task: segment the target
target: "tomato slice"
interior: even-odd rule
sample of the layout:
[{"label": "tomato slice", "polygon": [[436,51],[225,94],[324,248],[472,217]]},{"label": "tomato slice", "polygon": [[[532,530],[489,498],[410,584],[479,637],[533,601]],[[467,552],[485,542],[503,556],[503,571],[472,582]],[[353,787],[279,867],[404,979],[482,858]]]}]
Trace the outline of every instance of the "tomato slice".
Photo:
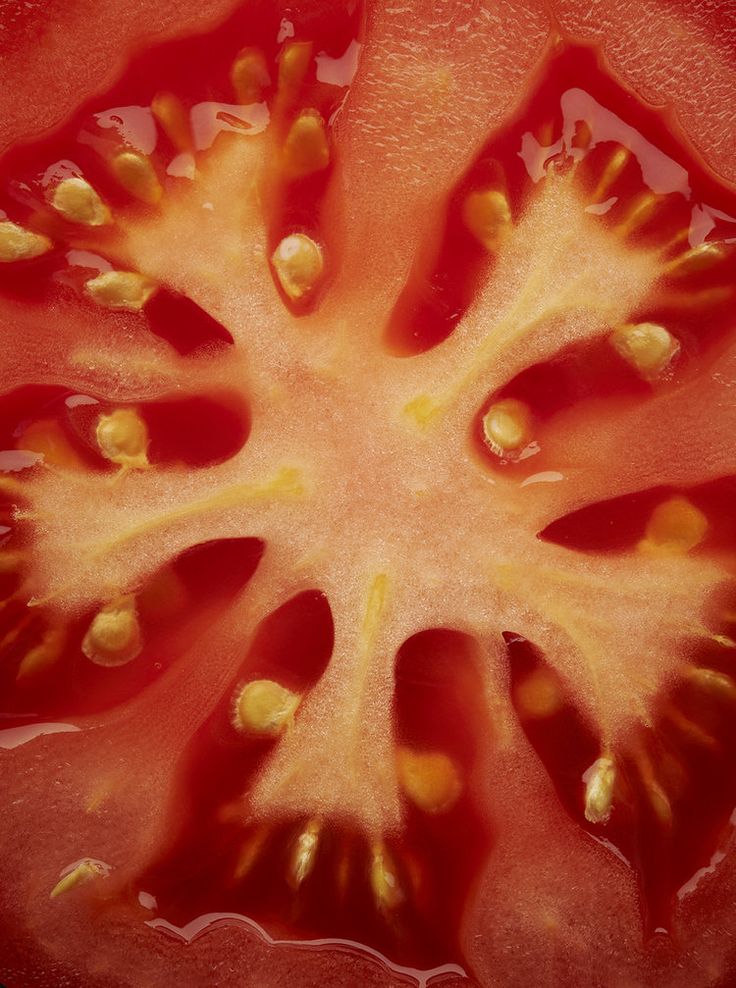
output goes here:
[{"label": "tomato slice", "polygon": [[0,744],[7,811],[0,824],[7,859],[0,899],[0,979],[6,984],[385,984],[715,984],[734,978],[728,943],[712,934],[732,920],[734,629],[733,299],[736,281],[733,32],[729,11],[599,3],[434,5],[221,3],[200,8],[113,4],[94,14],[79,0],[62,8],[2,14],[10,40],[0,101],[0,307],[9,342],[0,355]]}]

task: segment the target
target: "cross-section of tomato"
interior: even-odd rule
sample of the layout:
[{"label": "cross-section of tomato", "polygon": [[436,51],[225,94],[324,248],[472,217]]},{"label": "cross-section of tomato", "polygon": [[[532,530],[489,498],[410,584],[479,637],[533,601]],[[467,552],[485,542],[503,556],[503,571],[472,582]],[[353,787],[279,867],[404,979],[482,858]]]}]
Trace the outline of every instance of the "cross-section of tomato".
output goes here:
[{"label": "cross-section of tomato", "polygon": [[[113,3],[94,14],[79,0],[62,9],[7,6],[0,131],[0,757],[3,783],[0,980],[10,988],[31,986],[316,985],[729,985],[736,977],[731,948],[736,678],[734,310],[736,259],[734,12],[721,5],[534,3],[243,3],[184,9],[175,25],[154,4]],[[101,68],[93,86],[82,82],[85,62]]]}]

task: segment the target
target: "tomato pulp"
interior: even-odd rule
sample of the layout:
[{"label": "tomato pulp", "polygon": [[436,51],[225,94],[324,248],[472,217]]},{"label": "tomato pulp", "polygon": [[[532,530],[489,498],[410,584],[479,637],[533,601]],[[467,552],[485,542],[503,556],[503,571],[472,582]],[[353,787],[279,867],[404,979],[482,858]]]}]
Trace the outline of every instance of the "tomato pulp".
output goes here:
[{"label": "tomato pulp", "polygon": [[[11,113],[0,171],[0,303],[9,344],[0,358],[0,634],[7,863],[0,975],[10,987],[35,984],[385,984],[727,984],[734,973],[727,943],[711,933],[732,915],[733,673],[733,301],[736,267],[736,165],[721,149],[732,58],[729,13],[675,11],[656,3],[641,33],[629,11],[601,5],[602,32],[572,4],[524,8],[321,3],[307,8],[252,2],[198,24],[143,23],[125,6],[100,15],[128,59],[97,90],[33,99],[31,136]],[[669,29],[673,51],[697,52],[711,103],[694,117],[689,87],[652,40]],[[63,29],[82,52],[95,43],[73,4]],[[32,14],[12,28],[20,53],[37,25]]]}]

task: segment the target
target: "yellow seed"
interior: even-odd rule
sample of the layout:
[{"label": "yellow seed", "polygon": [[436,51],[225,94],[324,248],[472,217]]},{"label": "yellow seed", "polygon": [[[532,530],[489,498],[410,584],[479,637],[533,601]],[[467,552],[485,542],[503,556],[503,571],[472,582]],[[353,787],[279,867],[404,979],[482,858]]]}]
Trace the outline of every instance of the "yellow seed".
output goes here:
[{"label": "yellow seed", "polygon": [[562,708],[564,700],[555,678],[547,671],[543,669],[537,669],[520,682],[514,692],[516,704],[523,716],[537,718],[542,718],[554,715]]},{"label": "yellow seed", "polygon": [[663,373],[672,363],[681,348],[678,340],[664,327],[654,323],[624,324],[614,330],[608,340],[618,354],[645,379],[654,379]]},{"label": "yellow seed", "polygon": [[283,163],[286,174],[291,178],[301,178],[314,174],[327,168],[330,162],[330,149],[324,120],[317,110],[308,109],[301,112],[294,121],[287,135],[283,150]]},{"label": "yellow seed", "polygon": [[322,823],[317,819],[311,819],[298,836],[292,849],[288,866],[287,879],[291,887],[296,890],[300,887],[313,870],[316,860]]},{"label": "yellow seed", "polygon": [[115,409],[111,414],[103,414],[98,417],[96,428],[96,441],[103,456],[110,461],[130,469],[142,469],[148,465],[147,451],[149,439],[146,423],[134,408]]},{"label": "yellow seed", "polygon": [[233,88],[240,103],[246,105],[262,101],[264,89],[271,83],[265,57],[258,48],[245,48],[237,56],[231,68],[230,77]]},{"label": "yellow seed", "polygon": [[595,190],[592,197],[593,203],[603,199],[611,186],[622,172],[631,157],[631,152],[626,148],[619,146],[611,155],[601,175],[598,185]]},{"label": "yellow seed", "polygon": [[483,431],[485,440],[493,451],[500,455],[504,453],[518,450],[528,444],[531,438],[532,421],[531,414],[527,406],[521,402],[514,399],[505,399],[491,405],[483,418]]},{"label": "yellow seed", "polygon": [[688,671],[688,679],[699,688],[721,698],[731,700],[736,699],[736,684],[730,676],[712,669],[701,667],[695,667]]},{"label": "yellow seed", "polygon": [[241,731],[274,737],[282,733],[292,722],[302,697],[273,680],[263,679],[249,682],[241,690],[236,699],[233,721],[235,727]]},{"label": "yellow seed", "polygon": [[134,596],[126,595],[105,605],[96,615],[90,624],[82,643],[82,652],[95,664],[106,667],[114,667],[127,664],[139,655],[142,649],[141,631],[136,610]]},{"label": "yellow seed", "polygon": [[52,890],[49,896],[52,900],[65,893],[96,878],[107,876],[109,868],[100,863],[88,859],[81,862],[71,871],[62,877]]},{"label": "yellow seed", "polygon": [[604,756],[596,761],[589,771],[586,783],[584,812],[586,820],[595,824],[603,824],[607,822],[611,814],[616,777],[616,767],[612,758]]},{"label": "yellow seed", "polygon": [[675,496],[658,505],[653,511],[646,528],[645,537],[638,545],[641,551],[657,554],[685,554],[702,542],[708,531],[708,522],[705,514],[684,497]]},{"label": "yellow seed", "polygon": [[270,834],[269,829],[264,825],[259,825],[249,836],[242,846],[237,861],[234,872],[235,880],[241,880],[249,874],[259,857]]},{"label": "yellow seed", "polygon": [[163,91],[156,94],[151,103],[151,109],[154,116],[173,145],[180,151],[190,150],[191,144],[191,132],[188,115],[180,99],[172,93]]},{"label": "yellow seed", "polygon": [[684,735],[685,739],[703,746],[711,750],[715,750],[719,747],[717,740],[694,721],[686,716],[678,709],[671,705],[665,710],[665,716],[675,729]]},{"label": "yellow seed", "polygon": [[89,182],[80,177],[69,177],[58,183],[53,191],[51,202],[54,209],[68,221],[92,227],[102,226],[110,222],[111,216],[109,209]]},{"label": "yellow seed", "polygon": [[28,230],[10,221],[4,220],[0,222],[0,262],[7,263],[35,258],[48,252],[52,247],[52,242],[48,237]]},{"label": "yellow seed", "polygon": [[397,767],[399,782],[405,794],[424,813],[435,814],[446,812],[456,803],[462,790],[462,784],[458,770],[454,762],[443,752],[420,752],[401,746],[397,751]]},{"label": "yellow seed", "polygon": [[508,200],[504,193],[496,189],[472,192],[465,198],[462,208],[463,221],[468,229],[489,252],[496,252],[512,230],[512,219]]},{"label": "yellow seed", "polygon": [[122,271],[110,271],[99,275],[85,282],[85,291],[96,303],[110,309],[131,311],[136,312],[140,311],[156,291],[158,286],[150,279],[136,272]]},{"label": "yellow seed", "polygon": [[149,158],[142,154],[132,151],[124,151],[117,154],[111,161],[111,166],[113,174],[122,187],[141,202],[151,205],[157,204],[162,198],[163,190],[155,170]]},{"label": "yellow seed", "polygon": [[279,59],[278,86],[280,92],[293,91],[300,86],[306,75],[312,55],[312,42],[291,42],[284,47]]},{"label": "yellow seed", "polygon": [[295,301],[302,299],[313,291],[321,279],[324,268],[324,261],[321,247],[306,235],[300,233],[287,236],[279,244],[272,256],[271,261],[282,289],[289,298]]},{"label": "yellow seed", "polygon": [[371,852],[370,875],[370,884],[376,906],[383,913],[391,912],[400,906],[404,899],[404,895],[401,888],[390,853],[382,842],[376,842],[373,846]]},{"label": "yellow seed", "polygon": [[649,221],[660,202],[660,197],[651,192],[644,192],[634,199],[624,217],[618,224],[616,229],[620,236],[628,236],[635,232]]},{"label": "yellow seed", "polygon": [[685,252],[671,261],[665,266],[665,272],[671,276],[677,277],[690,275],[708,269],[723,260],[726,255],[723,245],[715,242],[706,242]]},{"label": "yellow seed", "polygon": [[52,666],[61,656],[66,640],[66,635],[64,629],[57,627],[46,629],[40,642],[26,653],[19,665],[16,677],[19,680],[34,676]]}]

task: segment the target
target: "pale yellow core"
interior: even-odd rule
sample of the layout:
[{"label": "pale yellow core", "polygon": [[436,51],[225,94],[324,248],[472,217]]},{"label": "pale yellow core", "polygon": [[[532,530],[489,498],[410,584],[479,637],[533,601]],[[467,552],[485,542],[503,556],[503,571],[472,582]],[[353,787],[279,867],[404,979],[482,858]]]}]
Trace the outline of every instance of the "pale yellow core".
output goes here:
[{"label": "pale yellow core", "polygon": [[484,438],[492,450],[499,454],[518,450],[528,444],[532,436],[532,421],[531,414],[527,406],[521,402],[514,399],[505,399],[491,405],[482,420]]},{"label": "pale yellow core", "polygon": [[82,650],[86,657],[96,664],[105,667],[114,667],[127,664],[139,655],[142,649],[142,637],[133,595],[126,595],[105,605],[95,616],[90,624],[82,643]]},{"label": "pale yellow core", "polygon": [[610,343],[622,358],[626,361],[643,377],[647,379],[656,378],[671,365],[680,348],[678,341],[664,326],[647,322],[644,323],[624,325],[613,331],[609,338]]},{"label": "pale yellow core", "polygon": [[512,230],[512,219],[508,199],[504,193],[496,189],[471,192],[464,200],[462,210],[463,221],[468,229],[489,252],[496,252]]},{"label": "pale yellow core", "polygon": [[236,58],[231,67],[230,77],[233,88],[240,103],[246,105],[262,101],[263,92],[270,82],[270,78],[265,57],[258,48],[247,48],[242,50]]},{"label": "pale yellow core", "polygon": [[124,151],[117,154],[111,161],[111,168],[115,177],[122,187],[141,202],[151,205],[157,204],[162,198],[163,190],[155,170],[149,158],[137,152],[131,151]]},{"label": "pale yellow core", "polygon": [[287,879],[292,888],[298,889],[312,872],[316,861],[322,824],[319,819],[311,819],[295,840],[290,857],[287,874]]},{"label": "pale yellow core", "polygon": [[607,822],[611,815],[616,778],[616,767],[612,758],[604,756],[597,760],[591,768],[586,782],[584,811],[586,820],[595,824],[603,824]]},{"label": "pale yellow core", "polygon": [[639,544],[639,550],[655,554],[674,555],[687,553],[702,542],[708,531],[708,522],[705,514],[684,497],[677,496],[664,501],[655,508],[651,515],[646,528],[645,537]]},{"label": "pale yellow core", "polygon": [[406,747],[400,747],[397,751],[397,769],[400,786],[409,800],[421,810],[429,814],[440,814],[452,808],[462,792],[462,784],[457,766],[447,755],[441,752],[419,752]]},{"label": "pale yellow core", "polygon": [[297,233],[285,237],[279,244],[272,256],[271,261],[281,286],[288,297],[293,300],[299,300],[313,291],[321,279],[325,267],[321,247],[305,234]]},{"label": "pale yellow core", "polygon": [[278,80],[279,90],[292,90],[301,85],[307,72],[311,58],[313,46],[311,42],[291,42],[285,46],[279,59],[279,67]]},{"label": "pale yellow core", "polygon": [[515,690],[515,700],[522,716],[537,718],[542,718],[554,715],[562,708],[564,701],[554,677],[544,669],[537,669],[518,684]]},{"label": "pale yellow core", "polygon": [[19,680],[35,676],[49,668],[57,662],[61,655],[66,641],[66,636],[63,628],[56,627],[45,630],[40,642],[26,652],[19,665],[16,677]]},{"label": "pale yellow core", "polygon": [[109,461],[131,469],[142,469],[148,465],[147,451],[149,440],[148,430],[145,422],[138,412],[130,408],[123,408],[99,416],[96,427],[96,440],[101,453]]},{"label": "pale yellow core", "polygon": [[156,94],[151,103],[151,109],[154,116],[173,145],[180,151],[187,151],[191,146],[191,133],[187,111],[179,98],[170,92],[163,91]]},{"label": "pale yellow core", "polygon": [[290,178],[301,178],[314,174],[327,168],[330,162],[330,151],[325,122],[317,110],[308,109],[301,112],[292,124],[285,141],[283,149],[283,162],[285,171]]},{"label": "pale yellow core", "polygon": [[695,667],[688,671],[689,680],[698,687],[723,699],[736,700],[736,684],[732,678],[726,674],[712,669],[701,667]]},{"label": "pale yellow core", "polygon": [[241,690],[235,702],[234,725],[237,729],[246,732],[272,737],[279,736],[292,722],[302,697],[273,680],[263,679],[249,682]]},{"label": "pale yellow core", "polygon": [[108,208],[92,185],[83,178],[79,177],[69,177],[58,183],[54,189],[51,201],[53,208],[62,216],[71,222],[92,227],[102,226],[110,222],[111,216]]},{"label": "pale yellow core", "polygon": [[71,871],[60,879],[50,893],[50,899],[54,899],[67,892],[81,885],[86,884],[96,878],[105,877],[107,873],[105,868],[96,862],[89,860],[84,860]]},{"label": "pale yellow core", "polygon": [[370,884],[376,906],[382,913],[391,912],[400,906],[404,899],[403,893],[389,852],[382,842],[378,842],[372,846],[370,870]]},{"label": "pale yellow core", "polygon": [[96,303],[110,309],[136,312],[140,311],[157,289],[156,283],[140,273],[127,271],[109,271],[101,274],[85,282],[85,291]]},{"label": "pale yellow core", "polygon": [[0,262],[7,263],[24,260],[29,260],[47,253],[52,247],[52,242],[48,237],[28,230],[10,221],[0,221]]}]

